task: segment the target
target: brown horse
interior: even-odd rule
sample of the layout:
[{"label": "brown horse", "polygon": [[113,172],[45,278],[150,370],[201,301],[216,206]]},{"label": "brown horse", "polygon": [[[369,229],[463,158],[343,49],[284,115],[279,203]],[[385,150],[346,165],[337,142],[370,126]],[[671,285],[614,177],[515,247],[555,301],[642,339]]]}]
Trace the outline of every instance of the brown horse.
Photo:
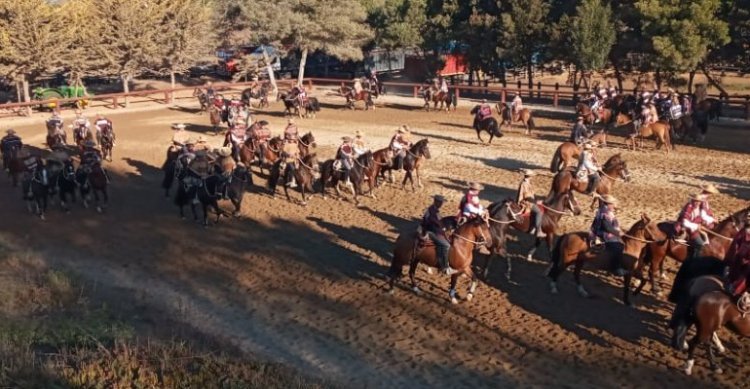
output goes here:
[{"label": "brown horse", "polygon": [[218,134],[222,120],[221,116],[221,111],[215,104],[211,104],[208,110],[210,122],[212,126],[214,135]]},{"label": "brown horse", "polygon": [[208,109],[209,103],[208,95],[200,88],[196,87],[193,92],[193,97],[196,97],[199,103],[200,107],[200,112],[204,112]]},{"label": "brown horse", "polygon": [[368,179],[372,181],[376,187],[380,185],[378,179],[382,174],[383,171],[387,170],[392,168],[394,159],[394,154],[392,149],[388,147],[373,152],[373,161],[374,163],[368,174]]},{"label": "brown horse", "polygon": [[[619,153],[609,158],[599,173],[600,180],[595,190],[596,193],[600,195],[610,194],[615,184],[618,180],[622,180],[626,182],[630,181],[630,174],[626,163]],[[576,176],[574,169],[568,168],[557,173],[553,179],[551,189],[547,198],[551,198],[562,193],[567,193],[571,191],[576,191],[580,193],[588,193],[589,181],[580,181]]]},{"label": "brown horse", "polygon": [[719,122],[719,119],[722,114],[722,104],[720,100],[715,98],[707,98],[696,105],[695,110],[697,112],[701,112],[706,113],[709,120],[714,119]]},{"label": "brown horse", "polygon": [[[674,230],[674,222],[659,222],[660,234],[656,238],[656,242],[649,243],[645,253],[644,260],[650,264],[649,280],[651,283],[653,293],[658,296],[661,295],[661,288],[654,282],[657,271],[663,273],[663,263],[666,256],[669,256],[679,262],[684,262],[688,255],[688,245],[677,242],[671,236]],[[708,233],[709,243],[702,247],[700,254],[702,256],[709,256],[721,259],[725,259],[724,258],[733,238],[742,226],[741,220],[743,220],[746,213],[750,211],[750,206],[722,220]]]},{"label": "brown horse", "polygon": [[697,329],[696,335],[688,342],[688,355],[684,371],[687,375],[691,375],[695,362],[694,354],[697,347],[704,344],[708,346],[710,367],[718,374],[722,373],[722,368],[715,362],[713,346],[718,343],[715,334],[718,330],[725,326],[737,334],[744,337],[750,337],[750,316],[740,311],[739,306],[746,307],[750,303],[746,294],[736,303],[723,289],[723,283],[720,278],[713,276],[703,276],[694,280],[693,284],[701,282],[705,284],[704,290],[692,305],[692,317]]},{"label": "brown horse", "polygon": [[315,153],[302,157],[298,157],[294,164],[290,163],[282,165],[283,160],[279,160],[271,167],[268,185],[273,198],[275,196],[277,183],[281,179],[287,200],[291,202],[291,198],[288,191],[289,187],[289,183],[293,177],[296,182],[297,187],[300,191],[302,198],[301,205],[306,205],[308,198],[307,193],[314,194],[314,183],[319,177],[320,168]]},{"label": "brown horse", "polygon": [[[577,232],[564,235],[558,239],[552,253],[552,265],[547,275],[551,279],[550,284],[551,293],[558,294],[557,282],[559,277],[569,265],[574,264],[574,276],[579,294],[583,297],[590,297],[588,293],[581,282],[580,276],[584,263],[596,261],[600,269],[611,269],[609,256],[603,246],[591,246],[587,232]],[[624,274],[623,295],[623,303],[630,306],[630,286],[634,271],[637,269],[641,253],[647,243],[654,240],[654,236],[659,233],[657,225],[644,213],[639,220],[622,236],[624,246],[622,266],[628,271]]]},{"label": "brown horse", "polygon": [[421,91],[424,101],[424,107],[426,111],[430,112],[430,103],[433,103],[433,108],[438,111],[438,104],[440,106],[439,110],[444,110],[449,113],[450,109],[450,106],[453,105],[453,111],[455,111],[457,107],[457,100],[453,94],[449,92],[439,92],[435,93],[431,88],[427,87],[423,87]]},{"label": "brown horse", "polygon": [[525,107],[511,116],[511,111],[510,104],[506,102],[505,104],[497,103],[496,108],[502,119],[501,126],[505,124],[511,127],[513,126],[513,122],[520,122],[524,125],[526,135],[530,135],[531,131],[535,126],[531,110]]},{"label": "brown horse", "polygon": [[[412,191],[416,191],[414,184],[414,175],[416,175],[417,182],[417,186],[422,188],[421,177],[419,171],[424,159],[431,159],[431,157],[428,138],[424,138],[412,145],[406,152],[403,163],[403,169],[405,172],[401,187],[404,191],[407,180],[410,181],[411,185]],[[396,163],[392,163],[391,165],[380,165],[380,174],[383,175],[387,172],[389,173],[389,182],[393,182],[392,171],[397,169]]]},{"label": "brown horse", "polygon": [[[581,211],[574,197],[569,193],[562,193],[543,203],[537,204],[543,213],[541,230],[544,233],[549,253],[552,253],[554,239],[558,232],[558,224],[562,216],[580,215]],[[529,233],[532,227],[531,212],[527,211],[522,213],[519,218],[514,218],[514,222],[510,224],[515,229],[524,233]],[[542,237],[536,235],[534,245],[527,254],[526,259],[530,261],[541,243]],[[513,213],[518,214],[522,212],[521,205],[516,205],[515,209],[511,207]]]},{"label": "brown horse", "polygon": [[576,115],[584,118],[584,124],[590,125],[594,124],[596,118],[591,108],[588,104],[583,102],[576,103]]},{"label": "brown horse", "polygon": [[266,143],[257,145],[252,139],[247,139],[240,147],[239,154],[241,162],[247,166],[250,166],[258,157],[258,166],[262,175],[264,167],[272,165],[279,159],[283,145],[283,141],[281,137],[277,136],[267,141]]},{"label": "brown horse", "polygon": [[300,157],[303,158],[310,154],[311,154],[312,150],[316,148],[317,145],[314,137],[312,133],[310,131],[297,139]]},{"label": "brown horse", "polygon": [[[573,142],[568,141],[563,143],[557,148],[550,165],[550,171],[556,173],[567,168],[568,166],[572,166],[577,163],[581,150],[582,150],[580,146]],[[606,131],[602,130],[590,137],[590,141],[601,147],[606,147],[606,140],[607,136]]]},{"label": "brown horse", "polygon": [[340,88],[339,92],[346,98],[346,106],[354,111],[355,107],[355,103],[359,101],[363,101],[364,103],[365,110],[375,109],[372,92],[367,90],[363,90],[358,94],[353,96],[353,92],[352,88],[344,86]]},{"label": "brown horse", "polygon": [[670,149],[675,149],[675,147],[671,140],[673,131],[672,127],[669,123],[662,121],[659,121],[641,126],[637,131],[635,136],[630,136],[631,146],[631,150],[636,150],[636,135],[640,139],[639,151],[643,149],[643,142],[644,138],[654,137],[656,142],[655,148],[658,150],[663,146],[665,147],[665,152],[668,156]]},{"label": "brown horse", "polygon": [[[450,268],[456,272],[451,275],[449,295],[450,301],[454,304],[458,303],[456,288],[458,277],[464,274],[471,278],[471,283],[466,297],[466,301],[471,301],[477,286],[477,278],[471,267],[474,251],[479,247],[484,246],[491,250],[492,242],[488,222],[480,218],[475,218],[458,227],[452,235],[453,242],[448,255]],[[414,293],[420,292],[415,279],[415,272],[420,262],[432,267],[439,267],[438,260],[434,244],[431,242],[420,244],[417,231],[409,231],[400,233],[395,243],[392,262],[388,272],[390,293],[395,292],[394,285],[395,281],[401,277],[403,267],[409,264],[409,275]]]}]

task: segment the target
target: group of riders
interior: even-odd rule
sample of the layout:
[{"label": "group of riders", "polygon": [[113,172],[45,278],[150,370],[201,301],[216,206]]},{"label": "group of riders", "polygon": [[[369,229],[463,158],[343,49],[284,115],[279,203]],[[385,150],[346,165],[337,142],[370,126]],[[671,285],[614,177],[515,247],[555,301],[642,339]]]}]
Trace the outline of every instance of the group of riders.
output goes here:
[{"label": "group of riders", "polygon": [[378,95],[382,94],[383,87],[378,79],[376,70],[371,70],[367,76],[363,77],[357,77],[352,80],[353,84],[352,88],[348,92],[345,97],[346,97],[352,101],[361,100],[365,100],[362,96],[362,92],[368,92],[372,95],[377,97]]}]

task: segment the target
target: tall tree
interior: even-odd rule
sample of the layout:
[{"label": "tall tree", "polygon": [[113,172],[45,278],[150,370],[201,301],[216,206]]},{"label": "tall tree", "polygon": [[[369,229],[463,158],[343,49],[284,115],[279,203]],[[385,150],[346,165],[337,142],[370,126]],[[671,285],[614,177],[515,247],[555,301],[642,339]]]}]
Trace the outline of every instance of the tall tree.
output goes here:
[{"label": "tall tree", "polygon": [[59,7],[45,0],[15,0],[0,2],[0,55],[0,74],[19,83],[23,91],[23,99],[30,102],[29,81],[46,72],[50,72],[60,68],[61,60],[58,54],[64,52],[69,45],[68,36],[64,31],[65,27],[64,19],[59,12]]},{"label": "tall tree", "polygon": [[422,33],[427,21],[426,14],[426,0],[361,0],[367,12],[367,21],[373,31],[373,45],[388,50],[420,46],[423,41]]},{"label": "tall tree", "polygon": [[66,26],[64,31],[58,33],[63,34],[68,34],[69,38],[67,47],[58,54],[63,61],[65,71],[70,85],[83,86],[82,78],[87,75],[95,74],[105,66],[106,62],[101,56],[96,55],[90,46],[91,42],[98,42],[100,33],[95,22],[92,26],[90,22],[96,15],[98,4],[93,0],[69,0],[62,3],[59,12]]},{"label": "tall tree", "polygon": [[646,35],[650,40],[657,69],[657,83],[660,82],[660,72],[688,71],[701,67],[711,49],[721,47],[729,42],[729,34],[727,22],[717,17],[721,6],[721,0],[697,0],[689,2],[684,2],[680,0],[641,0],[636,3],[636,7],[640,12],[643,22],[643,29]]},{"label": "tall tree", "polygon": [[215,45],[215,36],[212,28],[213,10],[207,0],[158,0],[163,6],[159,37],[158,55],[161,59],[163,71],[170,75],[171,85],[175,89],[175,75],[186,72],[194,63],[206,56]]},{"label": "tall tree", "polygon": [[503,37],[501,46],[509,56],[516,64],[525,66],[527,71],[529,88],[533,88],[533,66],[534,60],[542,60],[546,46],[549,41],[548,36],[549,27],[548,16],[550,8],[550,2],[543,0],[509,0],[509,11],[502,14]]},{"label": "tall tree", "polygon": [[571,58],[577,69],[582,71],[586,74],[605,67],[611,49],[615,41],[615,33],[611,7],[602,4],[601,0],[584,0],[577,6],[575,16],[570,20],[567,31]]}]

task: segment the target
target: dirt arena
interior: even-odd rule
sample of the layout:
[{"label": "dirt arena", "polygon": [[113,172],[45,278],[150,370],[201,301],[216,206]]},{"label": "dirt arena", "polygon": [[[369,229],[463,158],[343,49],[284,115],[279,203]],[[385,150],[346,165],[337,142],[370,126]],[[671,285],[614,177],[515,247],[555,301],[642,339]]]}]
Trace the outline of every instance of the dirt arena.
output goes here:
[{"label": "dirt arena", "polygon": [[[523,255],[531,243],[529,236],[512,237],[508,247],[513,259],[513,282],[504,280],[505,262],[493,261],[489,282],[481,284],[474,301],[451,305],[447,299],[448,277],[417,272],[423,291],[419,296],[402,287],[391,297],[383,289],[393,241],[400,230],[411,229],[436,192],[447,197],[446,211],[455,210],[467,180],[484,183],[486,203],[514,195],[521,166],[544,174],[534,179],[538,196],[546,195],[551,179],[547,170],[554,150],[568,135],[573,115],[538,111],[537,128],[530,138],[516,128],[489,146],[478,144],[466,105],[451,114],[422,111],[419,99],[382,97],[375,111],[344,110],[342,99],[317,89],[324,106],[317,119],[298,120],[301,132],[313,131],[321,161],[332,157],[341,136],[363,130],[372,148],[384,148],[398,125],[409,124],[414,140],[429,137],[432,155],[423,173],[424,188],[412,194],[390,185],[376,190],[377,199],[365,198],[360,209],[348,200],[313,198],[306,207],[287,202],[282,195],[271,199],[265,188],[265,180],[256,175],[253,191],[246,195],[242,216],[205,229],[190,221],[180,220],[176,206],[160,192],[161,165],[172,135],[169,124],[183,121],[193,133],[205,135],[217,147],[223,139],[209,135],[208,115],[196,113],[192,100],[174,108],[109,112],[118,136],[114,162],[107,165],[112,177],[110,206],[102,216],[78,205],[69,216],[53,206],[45,222],[28,215],[17,191],[4,179],[0,188],[4,235],[90,280],[169,313],[173,317],[258,356],[289,364],[305,373],[324,376],[353,388],[517,387],[621,388],[706,387],[747,387],[746,344],[725,329],[720,333],[730,351],[719,357],[725,374],[711,374],[702,350],[692,377],[682,374],[684,355],[669,349],[666,325],[671,304],[648,293],[635,298],[635,308],[624,307],[620,299],[621,280],[599,272],[585,272],[583,280],[594,298],[579,298],[570,273],[563,275],[559,295],[551,295],[543,274],[549,255],[546,249],[538,250],[536,262],[525,262]],[[620,222],[628,227],[644,212],[654,219],[674,219],[687,195],[703,182],[715,183],[722,191],[711,203],[720,218],[749,204],[750,188],[746,153],[750,140],[745,124],[711,124],[708,140],[699,148],[681,145],[669,157],[654,151],[632,152],[622,149],[622,138],[614,137],[612,147],[598,151],[600,162],[615,153],[623,153],[634,179],[629,183],[618,182],[613,192],[621,201]],[[41,119],[14,127],[29,144],[42,148],[45,130]],[[256,117],[268,120],[274,133],[281,133],[285,123],[279,102]],[[587,229],[594,214],[586,208],[581,216],[562,220],[565,232]],[[669,279],[661,282],[668,289],[676,266],[669,261]],[[464,294],[469,281],[461,279],[458,292]]]}]

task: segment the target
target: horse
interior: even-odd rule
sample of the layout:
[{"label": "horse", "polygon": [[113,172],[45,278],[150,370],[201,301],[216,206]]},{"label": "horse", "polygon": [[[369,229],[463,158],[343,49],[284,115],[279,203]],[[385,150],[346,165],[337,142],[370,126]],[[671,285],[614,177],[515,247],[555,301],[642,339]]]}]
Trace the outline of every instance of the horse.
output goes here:
[{"label": "horse", "polygon": [[[607,251],[602,247],[592,246],[590,241],[588,232],[575,232],[563,235],[557,241],[552,252],[552,265],[547,274],[550,279],[550,290],[553,295],[558,293],[557,283],[559,277],[569,265],[574,264],[574,276],[579,294],[583,297],[589,297],[590,295],[583,286],[580,276],[584,263],[596,261],[602,269],[611,268]],[[628,231],[622,235],[624,246],[622,266],[626,269],[623,285],[623,304],[630,306],[630,287],[634,273],[638,267],[642,250],[648,242],[654,241],[654,236],[658,235],[658,227],[646,214],[642,214],[641,219],[634,223]]]},{"label": "horse", "polygon": [[688,343],[688,355],[684,372],[690,376],[695,363],[695,351],[697,347],[704,344],[708,345],[710,367],[718,374],[723,372],[714,359],[713,344],[717,343],[715,332],[725,326],[737,334],[744,337],[750,337],[750,316],[746,315],[750,302],[750,297],[745,293],[737,303],[723,290],[723,283],[720,278],[713,276],[704,276],[696,279],[693,283],[704,282],[703,289],[692,305],[692,320],[696,326],[696,334]]},{"label": "horse", "polygon": [[303,158],[311,153],[312,149],[316,148],[317,145],[315,139],[314,135],[310,132],[309,132],[300,137],[297,140],[301,159]]},{"label": "horse", "polygon": [[53,174],[50,181],[54,191],[57,195],[60,202],[60,206],[66,213],[70,213],[69,202],[75,203],[76,199],[76,190],[77,186],[75,169],[72,160],[68,159],[59,163],[61,164],[60,169]]},{"label": "horse", "polygon": [[[430,159],[429,140],[425,138],[413,144],[408,150],[405,150],[406,154],[403,160],[403,167],[405,174],[402,182],[401,189],[404,190],[407,179],[411,182],[412,191],[416,191],[414,184],[413,173],[416,174],[417,182],[418,187],[422,188],[421,178],[419,172],[423,159]],[[387,171],[389,174],[389,181],[393,182],[392,172],[395,168],[395,162],[390,166],[381,166],[381,175]]]},{"label": "horse", "polygon": [[8,175],[12,182],[13,187],[17,187],[19,182],[19,178],[26,170],[26,166],[25,168],[23,153],[20,149],[14,148],[3,154],[3,167],[8,170]]},{"label": "horse", "polygon": [[502,104],[498,103],[496,107],[502,119],[501,125],[506,124],[511,127],[513,126],[513,122],[521,122],[525,129],[525,135],[531,135],[531,129],[535,129],[535,124],[532,116],[532,112],[529,108],[524,108],[517,112],[513,116],[509,103]]},{"label": "horse", "polygon": [[192,96],[197,98],[198,101],[200,106],[200,112],[204,112],[208,109],[209,105],[209,101],[208,96],[201,88],[196,87],[193,92]]},{"label": "horse", "polygon": [[708,98],[698,103],[696,107],[695,106],[695,111],[705,112],[707,115],[709,120],[714,120],[719,121],[719,119],[722,115],[722,104],[720,100],[715,98]]},{"label": "horse", "polygon": [[48,171],[45,166],[38,164],[33,171],[27,173],[21,185],[22,189],[23,198],[26,202],[28,211],[37,215],[41,220],[45,220],[45,216],[48,203],[49,189],[49,182]]},{"label": "horse", "polygon": [[[367,178],[367,172],[371,169],[374,162],[372,151],[368,151],[353,160],[353,165],[349,172],[350,174],[351,189],[356,205],[360,205],[359,195],[362,195],[362,188],[364,183]],[[344,177],[342,170],[336,168],[335,160],[328,160],[322,164],[321,171],[321,191],[324,198],[327,196],[327,186],[333,186],[338,197],[341,198],[341,193],[338,185]],[[373,185],[371,180],[368,180],[369,188],[369,196],[374,197],[372,194]]]},{"label": "horse", "polygon": [[[545,202],[537,204],[541,212],[543,212],[541,229],[545,236],[548,250],[552,254],[554,238],[557,233],[558,224],[562,216],[574,215],[575,216],[580,215],[581,211],[574,197],[569,193],[561,193]],[[519,218],[515,218],[511,226],[517,230],[524,233],[529,233],[533,225],[533,221],[530,216],[530,211],[524,211],[520,205],[515,204],[510,206],[512,212],[520,216]],[[526,258],[528,262],[533,260],[533,256],[541,243],[541,238],[538,234],[535,238],[534,245],[527,254]]]},{"label": "horse", "polygon": [[346,87],[340,88],[340,92],[346,99],[346,106],[354,111],[355,107],[355,103],[358,101],[364,101],[365,110],[369,110],[370,108],[375,109],[373,98],[373,92],[367,90],[363,90],[359,93],[353,96],[352,97],[353,89]]},{"label": "horse", "polygon": [[[481,136],[481,132],[484,131],[488,133],[490,136],[488,143],[490,145],[494,137],[498,137],[499,138],[503,136],[502,132],[500,130],[500,125],[494,117],[490,116],[480,120],[475,118],[474,129],[476,130],[477,136],[481,143],[485,143],[484,142]],[[469,112],[476,117],[476,116],[481,106],[477,105]]]},{"label": "horse", "polygon": [[214,135],[216,135],[219,133],[219,129],[223,120],[222,117],[222,112],[217,106],[212,104],[208,109],[210,124],[211,124]]},{"label": "horse", "polygon": [[[666,255],[680,262],[684,262],[688,256],[688,245],[674,241],[674,222],[666,221],[658,224],[661,233],[656,241],[648,245],[644,255],[644,261],[650,264],[650,280],[652,287],[652,292],[657,296],[661,295],[661,289],[654,281],[657,271],[663,274],[663,263]],[[741,221],[746,213],[750,211],[750,206],[720,221],[714,228],[710,230],[709,236],[714,238],[701,248],[700,256],[709,256],[724,259],[733,238],[740,229],[742,225]]]},{"label": "horse", "polygon": [[235,208],[233,215],[235,217],[239,217],[241,213],[241,207],[245,192],[249,189],[249,185],[253,185],[253,180],[251,172],[244,164],[238,164],[232,173],[231,180],[227,185],[227,197],[231,202]]},{"label": "horse", "polygon": [[73,131],[74,142],[79,148],[83,146],[83,142],[89,140],[93,140],[93,135],[89,128],[85,124],[81,124],[75,127],[71,124]]},{"label": "horse", "polygon": [[486,282],[488,279],[490,260],[493,255],[505,257],[507,262],[506,279],[510,282],[512,268],[510,259],[505,251],[507,236],[507,231],[513,222],[522,223],[523,210],[514,211],[513,207],[515,203],[512,199],[506,199],[502,201],[493,203],[487,207],[488,217],[490,224],[490,230],[493,241],[491,255],[487,257],[483,272],[483,278]]},{"label": "horse", "polygon": [[634,152],[636,149],[636,136],[640,138],[640,144],[639,149],[643,150],[643,142],[644,138],[654,137],[656,142],[655,148],[658,150],[663,146],[665,146],[665,152],[668,156],[670,149],[674,150],[675,146],[671,141],[673,130],[672,126],[668,122],[658,121],[640,127],[637,131],[636,134],[630,137],[631,144],[631,148]]},{"label": "horse", "polygon": [[[448,255],[449,267],[456,271],[451,276],[451,280],[449,292],[449,299],[454,304],[458,303],[456,288],[458,277],[464,274],[472,279],[466,297],[467,302],[472,300],[477,286],[477,278],[471,267],[474,251],[479,247],[484,246],[491,250],[493,242],[490,235],[488,221],[481,218],[475,218],[459,226],[452,234],[452,244]],[[393,259],[387,275],[389,279],[389,293],[394,294],[394,282],[401,277],[404,266],[409,265],[409,273],[412,289],[415,293],[421,293],[415,279],[415,272],[420,262],[432,267],[438,267],[438,259],[434,244],[430,242],[420,243],[417,231],[402,232],[397,238],[393,253]]]},{"label": "horse", "polygon": [[208,213],[210,207],[216,212],[216,224],[222,215],[227,217],[231,216],[218,205],[218,201],[220,197],[219,188],[222,178],[217,175],[211,175],[207,177],[201,177],[192,172],[186,172],[181,180],[175,199],[175,204],[179,207],[180,217],[185,220],[184,211],[184,206],[189,204],[195,221],[197,221],[196,203],[201,203],[203,215],[202,224],[204,227],[208,227]]},{"label": "horse", "polygon": [[[556,150],[550,165],[550,170],[552,173],[556,173],[567,168],[577,162],[580,156],[581,151],[581,147],[574,142],[568,141],[562,143]],[[601,130],[594,135],[588,140],[601,147],[605,147],[606,145],[607,133],[603,130]]]},{"label": "horse", "polygon": [[424,101],[424,107],[426,111],[430,112],[430,103],[432,102],[435,110],[438,110],[438,103],[440,106],[440,110],[450,111],[450,106],[453,105],[453,110],[455,111],[457,107],[457,99],[452,93],[448,92],[441,92],[433,93],[432,89],[428,87],[422,87],[421,91]]},{"label": "horse", "polygon": [[595,120],[595,116],[592,109],[586,102],[580,102],[576,104],[575,111],[576,115],[584,118],[584,124],[590,125],[594,124]]},{"label": "horse", "polygon": [[177,160],[181,152],[180,146],[172,144],[167,150],[166,158],[161,168],[161,170],[165,173],[162,181],[162,187],[165,191],[165,197],[169,197],[169,193],[172,185],[180,172],[178,168],[180,167]]},{"label": "horse", "polygon": [[102,130],[100,137],[100,142],[102,153],[102,158],[107,160],[111,162],[113,157],[114,140],[114,136],[110,129]]},{"label": "horse", "polygon": [[292,98],[285,92],[280,92],[277,96],[277,100],[283,100],[285,107],[284,113],[287,115],[293,115],[303,118],[302,110],[305,109],[304,117],[308,117],[315,118],[315,114],[320,111],[320,104],[316,97],[308,97],[305,103],[303,105],[297,95]]},{"label": "horse", "polygon": [[371,168],[367,170],[367,177],[370,185],[375,187],[379,186],[378,178],[386,168],[390,168],[393,166],[394,156],[393,150],[389,147],[380,149],[373,152],[373,164]]},{"label": "horse", "polygon": [[273,197],[275,197],[277,183],[281,178],[287,200],[291,202],[291,198],[288,189],[288,183],[294,178],[302,196],[302,205],[307,205],[307,193],[314,193],[314,181],[318,178],[320,170],[315,153],[302,157],[298,157],[296,162],[297,166],[294,167],[288,166],[289,163],[279,160],[274,163],[271,169],[268,184],[269,189]]},{"label": "horse", "polygon": [[269,107],[268,94],[268,87],[266,84],[262,84],[257,90],[253,87],[243,90],[241,94],[241,100],[246,106],[251,107],[251,100],[254,99],[258,100],[258,108],[262,109]]},{"label": "horse", "polygon": [[[626,182],[630,182],[630,174],[626,163],[619,153],[609,158],[598,173],[600,178],[598,185],[594,190],[597,194],[601,195],[610,194],[617,180],[622,180]],[[585,194],[589,192],[590,181],[582,181],[577,178],[574,169],[568,168],[560,171],[554,176],[548,198],[551,198],[562,193],[567,193],[574,191]]]},{"label": "horse", "polygon": [[[108,202],[108,177],[102,166],[98,162],[92,166],[79,166],[76,175],[76,181],[78,184],[79,192],[85,208],[88,208],[93,194],[96,212],[102,213]],[[103,202],[100,205],[100,195]]]},{"label": "horse", "polygon": [[279,159],[283,145],[283,139],[279,135],[268,140],[267,142],[259,144],[251,138],[246,140],[240,147],[239,151],[240,161],[249,167],[258,157],[258,164],[261,174],[263,174],[264,164],[272,165]]}]

